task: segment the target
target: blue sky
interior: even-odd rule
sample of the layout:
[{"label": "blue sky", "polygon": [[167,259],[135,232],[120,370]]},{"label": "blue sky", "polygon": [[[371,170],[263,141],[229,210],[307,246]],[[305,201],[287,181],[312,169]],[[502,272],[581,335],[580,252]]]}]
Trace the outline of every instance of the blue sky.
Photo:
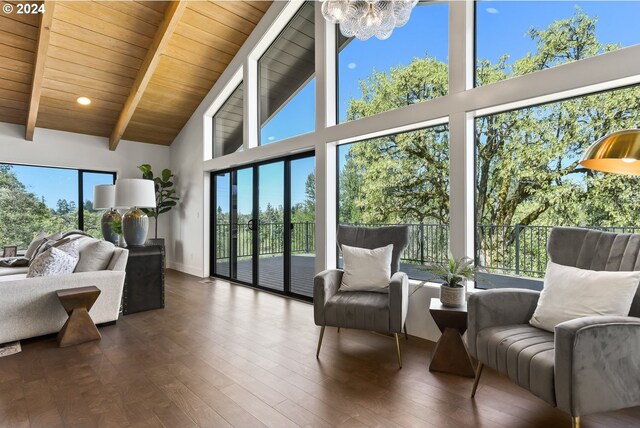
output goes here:
[{"label": "blue sky", "polygon": [[[16,165],[12,165],[12,170],[23,184],[25,184],[27,191],[34,193],[40,199],[44,198],[46,205],[50,208],[56,208],[58,199],[65,199],[70,202],[73,201],[78,205],[78,174],[77,170],[70,169],[39,167]],[[84,201],[93,199],[93,187],[98,184],[112,184],[112,176],[109,174],[97,173],[84,173],[84,193],[83,197]]]}]

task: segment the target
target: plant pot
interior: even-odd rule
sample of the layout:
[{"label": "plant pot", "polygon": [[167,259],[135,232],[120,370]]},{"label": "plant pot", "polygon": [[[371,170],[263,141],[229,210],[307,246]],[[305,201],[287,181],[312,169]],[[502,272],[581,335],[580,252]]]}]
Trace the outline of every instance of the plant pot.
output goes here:
[{"label": "plant pot", "polygon": [[442,284],[440,288],[440,298],[441,302],[444,306],[451,307],[460,307],[464,306],[465,302],[465,295],[466,287],[451,287],[447,285]]}]

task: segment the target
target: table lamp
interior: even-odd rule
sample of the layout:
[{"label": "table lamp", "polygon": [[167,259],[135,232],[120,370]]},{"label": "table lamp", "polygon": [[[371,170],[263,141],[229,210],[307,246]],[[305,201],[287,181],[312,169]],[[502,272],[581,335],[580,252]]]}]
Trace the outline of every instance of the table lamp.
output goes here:
[{"label": "table lamp", "polygon": [[131,207],[122,217],[122,229],[124,238],[127,246],[143,246],[146,240],[149,223],[148,216],[139,208],[154,208],[156,204],[155,184],[153,180],[139,179],[120,179],[116,181],[115,198],[115,202],[117,206]]},{"label": "table lamp", "polygon": [[119,213],[116,209],[115,198],[115,185],[95,185],[93,191],[93,208],[97,210],[102,209],[106,209],[101,219],[101,229],[104,239],[115,244],[118,242],[118,234],[113,229],[112,225],[114,221],[119,220],[121,217]]}]

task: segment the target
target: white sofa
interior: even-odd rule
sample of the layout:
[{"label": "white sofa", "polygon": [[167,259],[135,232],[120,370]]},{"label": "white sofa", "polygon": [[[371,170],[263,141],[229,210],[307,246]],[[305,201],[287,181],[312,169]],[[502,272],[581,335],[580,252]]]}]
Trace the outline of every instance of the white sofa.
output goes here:
[{"label": "white sofa", "polygon": [[[26,278],[28,268],[0,268],[0,344],[4,343],[58,332],[66,321],[68,317],[55,294],[57,290],[88,286],[96,286],[102,291],[89,313],[96,324],[108,323],[118,320],[125,277],[125,269],[128,257],[128,250],[115,246],[110,260],[105,270],[75,273],[64,275]],[[82,258],[82,248],[80,252]]]}]

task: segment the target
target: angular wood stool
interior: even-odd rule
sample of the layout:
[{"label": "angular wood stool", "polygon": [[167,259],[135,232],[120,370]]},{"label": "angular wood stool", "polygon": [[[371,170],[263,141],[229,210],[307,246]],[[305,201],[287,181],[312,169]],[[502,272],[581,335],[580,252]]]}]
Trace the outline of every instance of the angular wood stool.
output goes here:
[{"label": "angular wood stool", "polygon": [[101,336],[97,328],[88,312],[94,304],[101,292],[100,288],[93,286],[84,287],[60,290],[56,290],[56,295],[69,316],[68,319],[58,334],[57,338],[58,346],[63,347],[71,346],[95,340],[100,340]]}]

